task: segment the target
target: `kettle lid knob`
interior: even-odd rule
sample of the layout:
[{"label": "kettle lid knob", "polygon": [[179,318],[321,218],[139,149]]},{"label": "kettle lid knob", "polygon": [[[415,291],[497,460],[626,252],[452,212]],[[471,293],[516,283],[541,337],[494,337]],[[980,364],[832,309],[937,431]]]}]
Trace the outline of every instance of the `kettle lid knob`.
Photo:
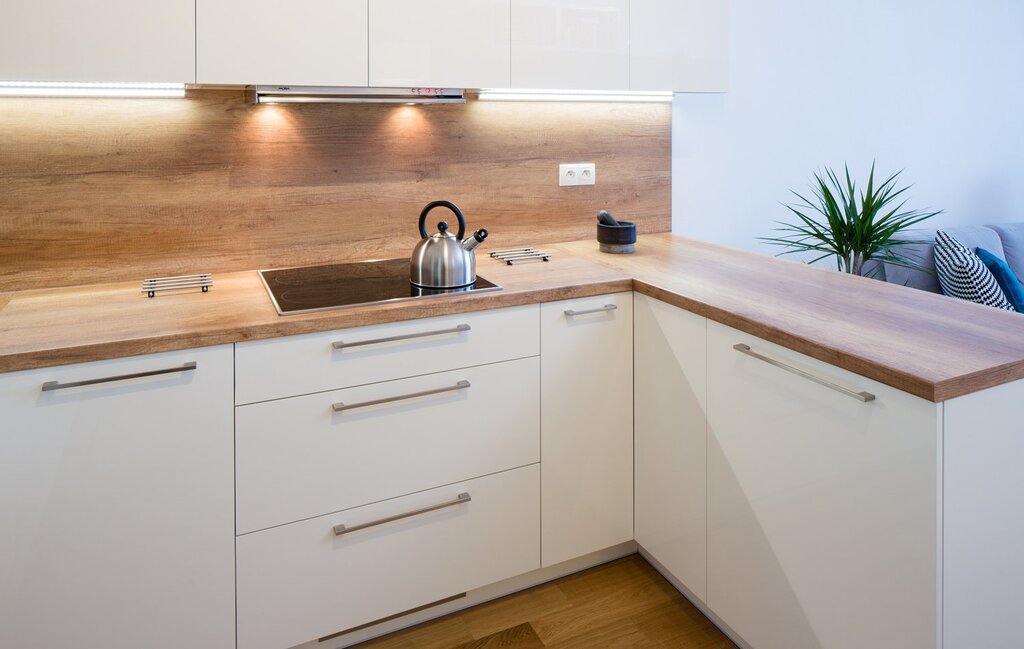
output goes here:
[{"label": "kettle lid knob", "polygon": [[447,222],[446,221],[442,221],[438,223],[437,228],[442,234],[446,233],[449,228],[449,226]]}]

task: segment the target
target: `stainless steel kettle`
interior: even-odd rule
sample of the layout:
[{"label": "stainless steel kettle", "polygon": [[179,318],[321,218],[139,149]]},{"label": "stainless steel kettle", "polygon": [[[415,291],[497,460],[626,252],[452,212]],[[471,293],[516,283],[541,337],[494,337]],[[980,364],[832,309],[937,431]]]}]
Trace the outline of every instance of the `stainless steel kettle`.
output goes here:
[{"label": "stainless steel kettle", "polygon": [[[434,201],[425,206],[419,218],[419,230],[422,238],[413,251],[410,265],[411,281],[413,285],[424,288],[437,289],[461,288],[473,284],[476,280],[475,257],[474,249],[488,237],[488,231],[482,228],[465,239],[466,227],[465,218],[457,206],[448,201]],[[454,213],[458,220],[459,227],[457,235],[452,235],[446,221],[441,221],[438,225],[438,232],[428,236],[426,229],[426,220],[429,213],[437,207],[444,207]]]}]

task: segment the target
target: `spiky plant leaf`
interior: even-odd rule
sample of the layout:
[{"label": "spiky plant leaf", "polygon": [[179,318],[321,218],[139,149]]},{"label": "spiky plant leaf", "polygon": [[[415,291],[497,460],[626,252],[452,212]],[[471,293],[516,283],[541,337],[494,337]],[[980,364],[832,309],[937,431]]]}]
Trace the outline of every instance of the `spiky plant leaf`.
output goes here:
[{"label": "spiky plant leaf", "polygon": [[846,164],[842,177],[830,168],[814,174],[811,199],[793,190],[797,202],[784,205],[797,220],[793,223],[779,222],[776,236],[759,238],[762,242],[787,248],[780,255],[804,253],[812,256],[809,264],[833,257],[840,271],[871,276],[877,275],[878,269],[866,270],[869,261],[877,261],[920,270],[927,270],[922,264],[899,253],[898,247],[921,242],[895,239],[896,235],[936,215],[942,211],[906,210],[906,193],[911,186],[897,188],[900,171],[889,176],[879,183],[875,182],[875,165],[873,162],[866,184],[860,192]]}]

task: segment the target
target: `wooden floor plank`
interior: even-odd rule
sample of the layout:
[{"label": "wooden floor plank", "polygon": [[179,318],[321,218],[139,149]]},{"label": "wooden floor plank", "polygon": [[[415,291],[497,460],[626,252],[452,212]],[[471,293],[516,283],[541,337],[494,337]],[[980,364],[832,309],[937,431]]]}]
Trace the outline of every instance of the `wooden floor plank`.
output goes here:
[{"label": "wooden floor plank", "polygon": [[558,582],[546,584],[464,611],[461,616],[468,631],[476,638],[481,638],[508,628],[535,620],[545,615],[564,610],[573,604],[565,595]]},{"label": "wooden floor plank", "polygon": [[474,641],[460,645],[455,649],[544,649],[544,645],[529,623],[524,623]]},{"label": "wooden floor plank", "polygon": [[735,649],[734,644],[638,554],[545,584],[360,645],[356,649]]}]

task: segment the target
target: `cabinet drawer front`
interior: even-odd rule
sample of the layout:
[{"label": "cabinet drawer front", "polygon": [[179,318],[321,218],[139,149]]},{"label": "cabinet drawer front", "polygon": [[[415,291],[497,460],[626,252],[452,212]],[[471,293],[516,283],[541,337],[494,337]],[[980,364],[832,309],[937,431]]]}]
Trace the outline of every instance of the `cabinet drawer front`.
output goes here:
[{"label": "cabinet drawer front", "polygon": [[[752,647],[834,647],[838,649],[935,647],[937,581],[937,465],[940,418],[935,404],[716,323],[708,323],[709,465],[708,606]],[[745,345],[764,358],[749,355],[733,345]],[[864,402],[855,395],[870,393],[875,400]]]},{"label": "cabinet drawer front", "polygon": [[245,406],[236,408],[236,459],[239,533],[245,533],[537,462],[539,458],[539,361],[537,357]]},{"label": "cabinet drawer front", "polygon": [[244,404],[335,389],[539,355],[539,305],[517,307],[435,318],[408,321],[337,331],[236,344],[236,404]]},{"label": "cabinet drawer front", "polygon": [[[330,635],[539,568],[539,468],[531,466],[239,537],[237,543],[238,587],[238,646],[245,649],[280,649]],[[335,526],[354,527],[441,505],[447,506],[336,536]]]}]

